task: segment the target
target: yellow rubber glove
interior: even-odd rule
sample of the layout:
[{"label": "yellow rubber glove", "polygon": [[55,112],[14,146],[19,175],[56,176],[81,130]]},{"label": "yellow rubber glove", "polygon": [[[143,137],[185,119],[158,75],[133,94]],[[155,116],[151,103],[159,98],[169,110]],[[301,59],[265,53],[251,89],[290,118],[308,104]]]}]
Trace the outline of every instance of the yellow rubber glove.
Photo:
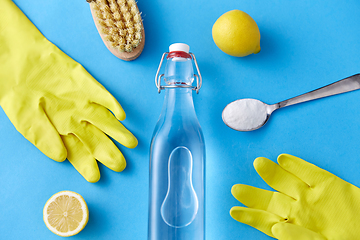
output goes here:
[{"label": "yellow rubber glove", "polygon": [[259,230],[272,237],[282,240],[355,240],[360,238],[360,189],[353,185],[322,169],[299,158],[287,154],[283,154],[278,157],[278,164],[266,158],[257,158],[254,162],[254,166],[256,170],[266,183],[279,192],[268,191],[245,185],[238,184],[233,186],[232,193],[234,197],[248,207],[233,207],[230,212],[231,216],[238,221],[249,225]]},{"label": "yellow rubber glove", "polygon": [[125,120],[125,114],[122,108],[115,98],[80,65],[47,40],[17,7],[11,0],[0,0],[0,105],[18,131],[38,148],[47,156],[57,161],[63,161],[67,158],[81,175],[89,182],[99,181],[100,175],[96,159],[114,171],[122,171],[126,165],[125,159],[117,147],[107,136],[108,135],[126,147],[132,148],[137,145],[137,140],[118,120]]}]

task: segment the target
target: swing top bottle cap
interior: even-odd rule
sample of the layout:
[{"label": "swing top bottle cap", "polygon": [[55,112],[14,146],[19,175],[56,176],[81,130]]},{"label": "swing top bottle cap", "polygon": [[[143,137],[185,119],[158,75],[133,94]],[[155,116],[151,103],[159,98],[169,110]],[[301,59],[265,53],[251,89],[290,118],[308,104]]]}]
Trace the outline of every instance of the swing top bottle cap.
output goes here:
[{"label": "swing top bottle cap", "polygon": [[[169,86],[165,86],[161,85],[161,79],[163,76],[166,83],[170,80],[169,76],[173,76],[177,74],[174,74],[175,70],[181,71],[181,76],[185,75],[189,76],[188,71],[184,71],[182,70],[187,69],[191,71],[190,75],[191,81],[190,85],[196,76],[197,87],[189,86],[198,93],[202,85],[202,79],[196,59],[194,54],[189,52],[190,48],[189,45],[182,43],[174,43],[169,46],[169,52],[164,53],[160,62],[157,72],[155,76],[155,83],[158,89],[159,94],[161,90]],[[167,61],[166,65],[165,74],[159,75],[162,64],[165,57],[166,57]],[[194,74],[192,64],[192,59],[196,67],[198,74]]]},{"label": "swing top bottle cap", "polygon": [[175,43],[169,46],[169,53],[167,57],[167,59],[172,59],[175,61],[186,61],[186,59],[191,59],[191,54],[190,56],[189,51],[190,47],[186,44],[182,43]]},{"label": "swing top bottle cap", "polygon": [[169,52],[177,52],[179,51],[189,53],[189,51],[190,47],[186,44],[182,43],[175,43],[169,46]]}]

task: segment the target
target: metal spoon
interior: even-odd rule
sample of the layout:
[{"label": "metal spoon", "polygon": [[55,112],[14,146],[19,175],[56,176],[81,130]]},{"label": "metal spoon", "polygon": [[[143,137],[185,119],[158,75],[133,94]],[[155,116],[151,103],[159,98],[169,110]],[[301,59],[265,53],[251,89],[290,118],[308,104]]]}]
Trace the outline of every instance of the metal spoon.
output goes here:
[{"label": "metal spoon", "polygon": [[222,113],[222,118],[225,124],[234,130],[243,131],[252,131],[260,128],[267,122],[271,114],[277,109],[296,104],[312,100],[330,96],[360,89],[360,74],[357,74],[312,91],[284,101],[275,104],[269,105],[258,100],[254,99],[242,99],[229,103],[224,109]]}]

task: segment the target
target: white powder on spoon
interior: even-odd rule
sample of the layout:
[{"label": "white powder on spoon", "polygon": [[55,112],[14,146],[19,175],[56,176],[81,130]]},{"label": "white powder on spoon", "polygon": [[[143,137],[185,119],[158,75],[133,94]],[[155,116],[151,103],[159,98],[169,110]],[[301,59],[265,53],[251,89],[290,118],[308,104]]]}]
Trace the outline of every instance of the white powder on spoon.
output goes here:
[{"label": "white powder on spoon", "polygon": [[222,117],[225,123],[230,127],[236,130],[242,131],[246,131],[253,130],[261,126],[266,121],[267,117],[267,112],[266,105],[260,101],[255,99],[241,99],[231,103],[225,108],[223,112]]}]

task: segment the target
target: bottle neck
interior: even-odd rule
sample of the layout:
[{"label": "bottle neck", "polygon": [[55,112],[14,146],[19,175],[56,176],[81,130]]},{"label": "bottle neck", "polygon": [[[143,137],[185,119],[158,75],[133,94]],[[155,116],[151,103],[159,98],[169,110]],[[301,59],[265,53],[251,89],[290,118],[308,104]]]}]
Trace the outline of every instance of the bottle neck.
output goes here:
[{"label": "bottle neck", "polygon": [[197,119],[193,101],[192,94],[192,90],[188,88],[166,88],[165,91],[165,95],[163,107],[161,115],[162,117],[171,121],[177,119],[189,120],[194,118]]},{"label": "bottle neck", "polygon": [[194,73],[191,58],[173,57],[175,58],[169,58],[168,57],[165,70],[164,79],[166,85],[173,87],[169,88],[165,88],[165,95],[163,107],[161,116],[165,119],[169,119],[171,121],[176,120],[182,120],[187,119],[196,118],[196,115],[193,102],[192,93],[193,92],[191,88],[182,88],[183,85],[191,86],[194,79]]},{"label": "bottle neck", "polygon": [[192,60],[189,58],[173,57],[175,58],[169,58],[167,59],[165,71],[164,78],[166,85],[186,85],[190,86],[193,83],[194,79],[194,72],[192,64]]}]

